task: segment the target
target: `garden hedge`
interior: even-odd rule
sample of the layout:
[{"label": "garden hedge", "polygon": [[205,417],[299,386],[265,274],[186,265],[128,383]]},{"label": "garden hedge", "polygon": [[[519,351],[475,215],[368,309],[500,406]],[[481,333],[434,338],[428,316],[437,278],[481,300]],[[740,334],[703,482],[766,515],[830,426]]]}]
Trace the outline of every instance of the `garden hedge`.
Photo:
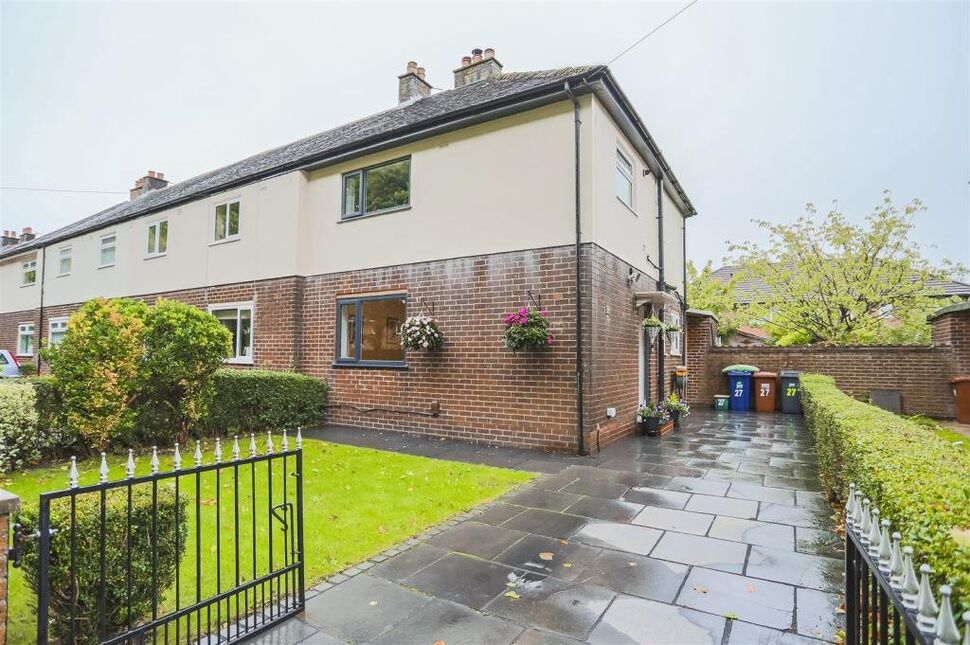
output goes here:
[{"label": "garden hedge", "polygon": [[[153,506],[151,489],[144,486],[133,488],[129,517],[127,489],[113,489],[106,494],[106,534],[102,542],[100,530],[100,495],[78,495],[73,533],[76,544],[77,607],[73,623],[75,638],[71,640],[71,538],[70,503],[65,497],[51,503],[51,525],[60,528],[51,537],[49,588],[51,643],[98,643],[101,551],[105,552],[106,610],[103,617],[109,636],[124,631],[127,620],[128,569],[127,548],[129,526],[131,542],[131,624],[137,624],[151,615],[153,596],[152,555],[152,522],[159,529],[156,556],[159,596],[172,585],[180,558],[184,554],[188,527],[186,516],[187,498],[181,494],[177,499],[172,485],[158,487],[157,506]],[[39,552],[37,539],[25,542],[23,572],[33,592],[38,593]],[[38,529],[38,508],[32,505],[21,510],[16,519],[29,533]]]},{"label": "garden hedge", "polygon": [[926,562],[933,568],[934,587],[945,582],[953,586],[955,606],[960,612],[970,610],[970,453],[939,437],[931,430],[897,415],[849,397],[837,388],[832,378],[820,375],[803,375],[801,399],[807,423],[814,434],[822,481],[833,498],[843,505],[849,483],[854,483],[892,525],[892,530],[901,532],[904,544],[913,546],[916,565]]},{"label": "garden hedge", "polygon": [[289,429],[322,423],[327,397],[327,384],[323,380],[291,372],[222,369],[216,372],[214,382],[215,394],[209,407],[208,417],[203,421],[208,431],[221,434],[245,433]]}]

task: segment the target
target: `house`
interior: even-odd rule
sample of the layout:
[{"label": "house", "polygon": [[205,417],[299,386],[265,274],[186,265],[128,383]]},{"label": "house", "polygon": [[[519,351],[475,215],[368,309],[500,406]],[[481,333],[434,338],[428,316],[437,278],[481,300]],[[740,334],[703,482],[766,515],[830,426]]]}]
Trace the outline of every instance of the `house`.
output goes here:
[{"label": "house", "polygon": [[[396,82],[397,106],[176,184],[154,171],[135,181],[129,200],[42,236],[8,234],[0,255],[0,347],[14,347],[23,360],[36,359],[38,345],[61,340],[76,307],[95,296],[179,299],[210,311],[234,333],[233,366],[299,371],[330,381],[329,420],[334,423],[417,432],[501,444],[578,452],[632,432],[637,405],[669,388],[671,367],[683,361],[681,332],[649,344],[640,322],[653,313],[683,327],[686,222],[696,211],[640,118],[606,66],[505,73],[493,50],[475,50],[453,71],[454,89],[433,92],[424,70],[411,62]],[[548,310],[556,343],[546,351],[513,353],[503,345],[503,314],[528,305]],[[445,335],[444,349],[431,353],[402,350],[395,332],[406,316],[433,313]]]}]

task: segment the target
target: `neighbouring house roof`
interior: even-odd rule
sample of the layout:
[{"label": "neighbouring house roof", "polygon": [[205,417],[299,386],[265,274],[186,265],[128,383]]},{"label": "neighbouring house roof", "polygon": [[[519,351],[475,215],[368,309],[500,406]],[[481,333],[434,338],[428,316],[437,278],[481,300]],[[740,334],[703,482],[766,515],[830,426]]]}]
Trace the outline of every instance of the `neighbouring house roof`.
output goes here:
[{"label": "neighbouring house roof", "polygon": [[[768,292],[769,288],[763,281],[756,277],[748,277],[740,278],[735,284],[735,298],[737,302],[746,304],[760,301]],[[933,278],[927,281],[927,285],[934,292],[941,292],[940,297],[946,297],[958,296],[970,299],[970,284],[954,280]],[[726,283],[731,280],[733,276],[741,272],[742,267],[738,265],[726,265],[712,272],[712,276]]]},{"label": "neighbouring house roof", "polygon": [[589,85],[601,79],[619,107],[634,125],[634,129],[645,141],[687,209],[686,216],[697,213],[638,116],[632,109],[606,65],[595,65],[526,72],[511,72],[400,104],[395,107],[270,150],[158,190],[150,191],[133,200],[120,203],[69,225],[26,242],[0,250],[0,259],[12,256],[81,234],[202,198],[249,183],[296,170],[309,170],[381,149],[406,136],[421,138],[421,133],[453,123],[458,127],[476,117],[488,114],[493,119],[523,109],[566,98],[564,86],[568,81],[577,94],[596,90]]},{"label": "neighbouring house roof", "polygon": [[763,329],[751,326],[742,325],[737,328],[734,333],[737,334],[754,338],[761,340],[767,340],[771,337],[769,333]]}]

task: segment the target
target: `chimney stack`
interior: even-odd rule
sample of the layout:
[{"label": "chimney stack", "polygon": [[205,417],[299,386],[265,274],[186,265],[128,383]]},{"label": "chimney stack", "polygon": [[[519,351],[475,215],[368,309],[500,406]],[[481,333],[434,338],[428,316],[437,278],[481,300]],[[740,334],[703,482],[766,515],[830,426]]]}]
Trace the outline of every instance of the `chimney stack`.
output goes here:
[{"label": "chimney stack", "polygon": [[399,94],[398,96],[399,104],[415,99],[427,97],[430,96],[431,86],[425,79],[425,68],[419,67],[415,61],[409,61],[406,68],[406,72],[399,76]]},{"label": "chimney stack", "polygon": [[471,56],[462,56],[460,67],[454,70],[454,88],[458,88],[482,80],[500,76],[502,72],[502,65],[495,57],[495,50],[491,48],[482,49],[477,48],[472,50]]},{"label": "chimney stack", "polygon": [[[20,242],[27,242],[32,240],[36,237],[32,230],[32,227],[24,227],[21,234],[20,238]],[[11,233],[15,234],[12,230]]]},{"label": "chimney stack", "polygon": [[144,177],[137,179],[134,186],[130,191],[130,199],[133,200],[150,191],[164,188],[168,186],[169,182],[163,178],[165,173],[149,170]]},{"label": "chimney stack", "polygon": [[15,231],[4,230],[3,233],[2,238],[0,238],[0,248],[4,248],[15,245],[19,243],[19,239]]}]

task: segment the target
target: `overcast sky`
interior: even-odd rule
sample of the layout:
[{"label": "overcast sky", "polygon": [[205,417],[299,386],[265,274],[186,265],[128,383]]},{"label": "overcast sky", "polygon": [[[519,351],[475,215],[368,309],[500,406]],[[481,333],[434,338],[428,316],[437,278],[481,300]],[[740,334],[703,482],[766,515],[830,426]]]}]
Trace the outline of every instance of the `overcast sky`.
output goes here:
[{"label": "overcast sky", "polygon": [[[125,191],[149,168],[177,181],[396,104],[397,77],[409,59],[419,61],[436,87],[451,87],[451,71],[472,47],[494,47],[507,72],[605,62],[687,3],[503,3],[479,0],[473,4],[91,3],[21,3],[1,0],[0,186]],[[853,219],[861,220],[890,188],[900,203],[919,196],[930,210],[917,224],[916,237],[933,261],[948,258],[970,264],[970,2],[725,2],[702,0],[611,66],[699,211],[688,230],[688,256],[697,261],[721,261],[727,240],[760,239],[751,218],[790,221],[812,200],[824,211],[835,198]],[[13,191],[0,190],[0,227],[47,232],[124,199],[126,195]]]}]

